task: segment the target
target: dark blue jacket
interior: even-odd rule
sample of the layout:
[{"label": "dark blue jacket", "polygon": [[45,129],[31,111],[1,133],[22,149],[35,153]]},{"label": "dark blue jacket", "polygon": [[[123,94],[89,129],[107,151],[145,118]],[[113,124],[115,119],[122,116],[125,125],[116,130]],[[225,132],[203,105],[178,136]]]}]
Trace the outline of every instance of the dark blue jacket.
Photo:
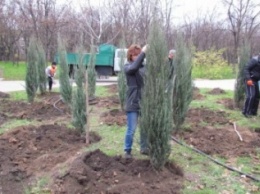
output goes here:
[{"label": "dark blue jacket", "polygon": [[260,79],[260,56],[256,56],[252,58],[245,67],[244,73],[245,71],[245,76],[246,80],[248,80],[252,79],[254,81],[259,81]]},{"label": "dark blue jacket", "polygon": [[144,84],[143,81],[144,73],[144,69],[143,62],[145,57],[145,53],[141,52],[138,56],[134,62],[128,62],[124,67],[124,71],[126,76],[127,84],[127,89],[126,102],[125,109],[127,112],[134,111],[136,111],[135,112],[140,110],[140,105],[142,89]]}]

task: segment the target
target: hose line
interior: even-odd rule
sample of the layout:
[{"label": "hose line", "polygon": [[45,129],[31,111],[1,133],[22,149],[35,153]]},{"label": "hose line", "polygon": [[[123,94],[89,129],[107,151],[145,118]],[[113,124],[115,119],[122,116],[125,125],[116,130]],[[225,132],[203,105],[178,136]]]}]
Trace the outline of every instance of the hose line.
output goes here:
[{"label": "hose line", "polygon": [[175,138],[176,137],[171,136],[171,139],[177,143],[196,152],[206,157],[215,163],[223,167],[227,168],[227,169],[238,173],[255,181],[260,182],[260,179],[257,178],[253,176],[240,171],[236,169],[226,165],[225,164],[220,162],[216,160],[210,156],[201,151],[196,148],[188,146],[188,145],[181,142]]}]

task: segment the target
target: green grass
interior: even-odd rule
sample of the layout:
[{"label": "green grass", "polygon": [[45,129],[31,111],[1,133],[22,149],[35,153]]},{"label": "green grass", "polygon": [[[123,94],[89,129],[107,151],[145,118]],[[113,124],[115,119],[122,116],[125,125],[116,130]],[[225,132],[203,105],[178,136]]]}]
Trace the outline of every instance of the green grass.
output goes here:
[{"label": "green grass", "polygon": [[192,72],[192,76],[195,80],[195,78],[208,79],[233,79],[236,77],[234,72],[233,71],[231,66],[221,66],[214,65],[210,66],[206,66],[208,67],[200,66],[193,66]]},{"label": "green grass", "polygon": [[25,62],[20,62],[16,65],[12,64],[12,62],[0,62],[0,71],[4,72],[3,73],[3,76],[4,80],[25,80],[26,69],[26,65]]},{"label": "green grass", "polygon": [[15,120],[11,120],[7,122],[0,126],[0,135],[14,128],[21,126],[25,126],[35,123],[27,120],[21,120],[13,119]]},{"label": "green grass", "polygon": [[[192,75],[193,79],[201,78],[206,79],[233,79],[235,78],[235,74],[233,71],[231,66],[218,66],[214,65],[209,67],[198,66],[194,66],[192,70]],[[0,78],[3,72],[3,76],[4,80],[25,80],[26,68],[26,62],[19,62],[18,65],[13,65],[13,63],[11,62],[0,62]],[[56,78],[58,78],[59,72],[59,68],[57,68],[57,73]],[[51,63],[47,64],[50,65],[50,64]]]}]

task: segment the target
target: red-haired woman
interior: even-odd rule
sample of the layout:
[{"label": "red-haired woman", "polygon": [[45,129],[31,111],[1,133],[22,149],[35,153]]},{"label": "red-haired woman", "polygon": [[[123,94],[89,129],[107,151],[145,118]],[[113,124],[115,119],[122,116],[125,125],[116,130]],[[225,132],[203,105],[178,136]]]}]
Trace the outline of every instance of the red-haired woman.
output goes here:
[{"label": "red-haired woman", "polygon": [[[141,91],[143,84],[144,69],[143,62],[145,58],[145,54],[147,49],[147,45],[142,48],[138,45],[134,44],[128,48],[127,55],[127,63],[124,68],[124,71],[126,75],[127,85],[126,107],[125,108],[127,116],[127,131],[126,129],[124,148],[126,158],[130,158],[132,157],[131,153],[134,134],[137,127],[138,118],[140,109]],[[141,154],[147,154],[146,140],[145,136],[141,133],[140,140]]]}]

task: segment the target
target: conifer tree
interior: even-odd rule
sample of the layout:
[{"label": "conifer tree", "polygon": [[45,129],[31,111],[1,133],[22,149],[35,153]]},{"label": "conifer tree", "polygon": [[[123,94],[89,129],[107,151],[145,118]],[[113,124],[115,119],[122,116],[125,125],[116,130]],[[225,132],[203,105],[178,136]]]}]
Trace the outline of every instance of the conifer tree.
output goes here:
[{"label": "conifer tree", "polygon": [[165,37],[158,22],[153,22],[149,34],[148,40],[149,48],[146,54],[147,61],[145,73],[143,93],[142,92],[141,111],[140,124],[141,132],[147,136],[147,143],[149,151],[149,155],[152,166],[156,169],[161,169],[165,164],[169,156],[170,152],[170,133],[172,125],[171,102],[171,94],[170,90],[166,90],[169,79],[170,66],[168,65],[167,56],[168,53],[166,43]]},{"label": "conifer tree", "polygon": [[172,104],[173,118],[174,124],[176,129],[178,130],[180,126],[184,123],[187,112],[190,104],[192,100],[193,88],[193,84],[191,75],[192,69],[192,61],[191,52],[185,43],[183,37],[179,34],[178,37],[176,41],[176,46],[177,46],[176,50],[176,55],[174,61],[173,94]]},{"label": "conifer tree", "polygon": [[91,47],[89,59],[87,70],[88,76],[88,93],[90,98],[94,98],[95,94],[96,86],[96,76],[97,78],[96,73],[95,67],[96,59],[96,54],[95,49],[93,45],[91,45]]},{"label": "conifer tree", "polygon": [[28,49],[27,61],[26,78],[25,83],[26,81],[26,90],[28,102],[32,103],[33,102],[37,91],[38,85],[38,77],[37,58],[38,58],[37,51],[37,45],[36,40],[34,37],[30,39],[30,41]]},{"label": "conifer tree", "polygon": [[[124,106],[126,97],[127,84],[126,83],[126,76],[124,70],[125,61],[126,55],[125,51],[121,51],[120,54],[120,61],[119,65],[120,67],[120,71],[118,73],[118,78],[117,83],[118,81],[117,87],[118,85],[118,92],[121,108],[122,112],[124,110]],[[120,43],[120,48],[125,48],[125,44],[123,40],[121,44]]]},{"label": "conifer tree", "polygon": [[71,105],[72,97],[72,84],[70,83],[69,74],[69,69],[67,61],[67,53],[64,44],[59,36],[58,41],[58,51],[60,67],[59,74],[60,92],[61,95],[63,100],[66,104]]},{"label": "conifer tree", "polygon": [[44,94],[46,91],[46,86],[47,80],[45,72],[46,67],[46,63],[45,52],[41,43],[38,43],[38,78],[40,94]]},{"label": "conifer tree", "polygon": [[243,106],[244,101],[245,97],[245,82],[244,69],[250,57],[250,45],[247,43],[245,43],[240,49],[239,59],[238,64],[238,69],[236,81],[234,95],[234,104],[236,108],[242,108]]},{"label": "conifer tree", "polygon": [[75,80],[77,87],[76,86],[76,91],[73,92],[72,110],[73,116],[73,124],[81,133],[84,132],[85,126],[87,121],[86,118],[86,92],[83,84],[85,79],[86,69],[83,63],[84,58],[82,50],[82,48],[79,49],[78,60],[79,67],[76,69],[76,73]]}]

